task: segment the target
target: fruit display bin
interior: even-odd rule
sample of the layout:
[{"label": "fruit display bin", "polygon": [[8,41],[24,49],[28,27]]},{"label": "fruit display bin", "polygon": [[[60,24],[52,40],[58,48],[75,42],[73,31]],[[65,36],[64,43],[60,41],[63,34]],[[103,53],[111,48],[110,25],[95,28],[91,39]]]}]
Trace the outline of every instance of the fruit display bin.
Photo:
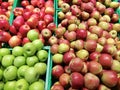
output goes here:
[{"label": "fruit display bin", "polygon": [[[51,74],[51,70],[52,66],[51,68],[52,64],[51,55],[50,46],[45,46],[44,45],[43,50],[46,50],[48,53],[48,57],[47,62],[46,60],[47,66],[46,75],[41,78],[45,81],[45,90],[50,90],[50,86],[51,78],[50,72]],[[12,52],[12,48],[8,48],[11,50]]]},{"label": "fruit display bin", "polygon": [[[55,17],[55,23],[57,27],[58,27],[58,26],[60,22],[59,18],[58,17],[58,12],[62,11],[61,10],[61,8],[59,8],[58,4],[58,0],[56,0],[55,3],[55,14],[54,19]],[[51,60],[50,66],[51,72],[50,70],[51,76],[48,78],[51,79],[49,82],[50,87],[53,85],[55,80],[54,79],[52,76],[52,68],[54,65],[54,64]],[[119,16],[120,18],[120,6],[116,9],[115,14],[116,12]],[[120,0],[111,0],[115,2],[120,2]],[[120,38],[120,33],[119,31],[117,36]],[[119,17],[118,23],[120,23],[120,19]],[[51,58],[53,56],[51,53]],[[48,89],[50,90],[50,88]]]},{"label": "fruit display bin", "polygon": [[[43,77],[45,81],[45,90],[50,90],[51,84],[52,83],[51,79],[52,75],[51,77],[52,63],[52,57],[50,49],[50,46],[45,46],[42,48],[48,52],[48,59],[46,63],[47,63],[47,68],[46,75]],[[21,7],[20,3],[21,3],[22,0],[14,0],[14,2],[13,7],[11,12],[9,21],[10,25],[12,25],[14,18],[15,20],[15,14],[14,16],[13,10],[17,7]],[[54,19],[55,25],[57,21],[56,20],[56,15],[57,17],[56,13],[57,9],[56,11],[56,4],[57,6],[56,1],[58,0],[54,0],[54,7],[55,11],[54,15]],[[2,48],[9,48],[12,52],[12,49],[9,45],[8,43],[4,43],[2,46]]]}]

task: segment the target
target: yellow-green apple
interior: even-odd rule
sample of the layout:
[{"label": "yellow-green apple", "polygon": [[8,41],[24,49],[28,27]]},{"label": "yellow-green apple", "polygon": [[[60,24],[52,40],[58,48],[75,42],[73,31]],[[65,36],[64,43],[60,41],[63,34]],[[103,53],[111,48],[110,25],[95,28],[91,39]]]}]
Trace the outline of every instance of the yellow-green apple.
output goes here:
[{"label": "yellow-green apple", "polygon": [[116,71],[118,74],[120,71],[120,62],[117,60],[113,60],[112,67],[111,65],[111,70]]},{"label": "yellow-green apple", "polygon": [[101,45],[105,45],[107,41],[108,40],[104,37],[100,37],[99,39],[98,37],[98,43]]},{"label": "yellow-green apple", "polygon": [[110,34],[112,38],[116,38],[117,36],[117,31],[116,30],[112,30],[108,33]]},{"label": "yellow-green apple", "polygon": [[97,47],[95,51],[100,52],[102,52],[103,48],[104,48],[103,45],[102,45],[98,43],[97,42]]},{"label": "yellow-green apple", "polygon": [[88,12],[84,11],[83,12],[82,10],[81,15],[82,20],[87,20],[90,16],[90,14]]},{"label": "yellow-green apple", "polygon": [[68,49],[70,48],[68,44],[62,43],[60,45],[59,43],[58,50],[59,53],[64,53],[70,50]]},{"label": "yellow-green apple", "polygon": [[[79,50],[84,48],[84,41],[81,39],[77,40],[76,39],[75,44],[73,40],[73,45],[76,50]],[[72,44],[72,43],[71,42],[71,44]]]},{"label": "yellow-green apple", "polygon": [[90,15],[91,17],[96,19],[97,21],[99,19],[101,15],[100,15],[99,11],[95,10],[93,10],[93,11]]},{"label": "yellow-green apple", "polygon": [[91,33],[87,35],[87,40],[91,40],[89,39],[97,41],[98,39],[98,35],[93,33]]},{"label": "yellow-green apple", "polygon": [[56,64],[61,64],[63,61],[63,54],[57,53],[53,55],[52,58],[53,62]]},{"label": "yellow-green apple", "polygon": [[97,20],[93,18],[89,18],[87,21],[88,26],[92,26],[97,25]]},{"label": "yellow-green apple", "polygon": [[60,6],[62,10],[63,13],[64,11],[64,13],[69,11],[70,9],[70,5],[67,3],[62,3],[62,5]]},{"label": "yellow-green apple", "polygon": [[58,17],[61,21],[62,20],[65,18],[65,12],[64,14],[61,10],[59,13],[58,11]]},{"label": "yellow-green apple", "polygon": [[84,61],[86,61],[87,60],[89,56],[89,52],[87,50],[83,49],[80,50],[76,52],[76,56]]}]

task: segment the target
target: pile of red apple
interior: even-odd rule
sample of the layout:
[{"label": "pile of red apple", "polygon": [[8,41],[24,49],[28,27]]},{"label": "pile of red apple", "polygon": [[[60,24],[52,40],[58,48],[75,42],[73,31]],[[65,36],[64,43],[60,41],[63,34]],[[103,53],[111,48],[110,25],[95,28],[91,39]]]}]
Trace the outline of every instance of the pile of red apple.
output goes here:
[{"label": "pile of red apple", "polygon": [[55,31],[55,36],[54,43],[52,43],[51,47],[51,51],[53,55],[52,59],[53,61],[52,75],[53,81],[53,85],[51,86],[51,90],[114,90],[112,89],[119,90],[120,88],[120,80],[119,76],[120,72],[120,42],[118,37],[117,36],[120,31],[120,24],[118,23],[119,17],[119,15],[115,13],[116,9],[120,6],[119,2],[114,2],[110,0],[58,0],[58,5],[61,10],[62,11],[58,11],[58,26]]},{"label": "pile of red apple", "polygon": [[[33,30],[34,30],[39,33],[39,39],[43,41],[43,43],[45,43],[45,45],[49,45],[49,43],[45,42],[51,37],[53,33],[56,27],[54,22],[53,24],[54,18],[54,5],[53,0],[46,0],[48,1],[42,0],[22,0],[20,4],[21,4],[21,7],[17,7],[13,10],[14,18],[12,25],[11,25],[7,22],[0,22],[1,26],[0,25],[0,29],[3,29],[0,32],[0,39],[1,43],[8,43],[10,47],[14,47],[19,45],[23,45],[28,42],[32,42],[27,38],[27,35],[28,31]],[[13,43],[14,41],[14,45]]]}]

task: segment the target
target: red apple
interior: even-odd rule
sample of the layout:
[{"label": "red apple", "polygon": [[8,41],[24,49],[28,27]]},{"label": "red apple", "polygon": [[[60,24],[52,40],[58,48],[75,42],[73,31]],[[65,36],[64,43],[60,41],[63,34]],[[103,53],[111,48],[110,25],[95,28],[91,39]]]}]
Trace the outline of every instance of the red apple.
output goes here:
[{"label": "red apple", "polygon": [[69,86],[70,75],[66,73],[64,73],[59,77],[59,81],[62,86],[65,87]]},{"label": "red apple", "polygon": [[11,25],[9,30],[11,34],[17,34],[18,31],[16,29],[14,25]]},{"label": "red apple", "polygon": [[117,85],[118,81],[117,73],[114,71],[110,70],[107,70],[103,71],[101,78],[102,82],[107,86],[109,87],[113,87]]},{"label": "red apple", "polygon": [[100,83],[100,82],[99,78],[95,75],[91,73],[86,73],[84,77],[84,83],[85,87],[89,89],[90,90],[96,90]]},{"label": "red apple", "polygon": [[22,6],[25,7],[30,4],[29,1],[25,0],[23,0],[21,3]]},{"label": "red apple", "polygon": [[46,28],[45,28],[43,29],[42,29],[41,33],[44,38],[50,38],[52,34],[51,30],[50,30]]},{"label": "red apple", "polygon": [[21,26],[20,25],[19,31],[22,35],[22,37],[26,37],[28,32],[30,29],[29,25],[25,24]]},{"label": "red apple", "polygon": [[14,19],[13,24],[17,30],[21,27],[19,26],[22,26],[24,23],[25,22],[23,17],[22,16],[18,16]]},{"label": "red apple", "polygon": [[50,48],[52,54],[56,54],[58,51],[58,44],[53,44]]},{"label": "red apple", "polygon": [[52,86],[51,89],[52,90],[64,90],[64,87],[63,86],[59,84],[56,84]]},{"label": "red apple", "polygon": [[32,16],[25,22],[31,27],[29,28],[33,28],[32,29],[36,28],[36,27],[38,24],[38,19],[36,17]]},{"label": "red apple", "polygon": [[77,72],[73,72],[72,74],[71,72],[70,79],[70,84],[72,88],[77,89],[81,89],[79,88],[83,87],[84,82],[84,78],[83,75]]},{"label": "red apple", "polygon": [[97,51],[90,53],[89,59],[92,61],[98,61],[99,55],[100,57],[100,52],[95,52]]},{"label": "red apple", "polygon": [[89,71],[93,74],[100,74],[102,71],[102,65],[96,61],[90,61],[88,67]]},{"label": "red apple", "polygon": [[16,7],[13,12],[15,16],[22,16],[22,15],[24,11],[25,10],[21,7]]},{"label": "red apple", "polygon": [[13,47],[21,45],[22,39],[21,41],[21,37],[20,39],[19,37],[15,35],[16,36],[13,36],[10,38],[8,44],[9,42],[10,47]]},{"label": "red apple", "polygon": [[112,61],[113,59],[111,55],[106,53],[102,53],[99,58],[99,62],[103,67],[104,68],[111,68],[112,64]]},{"label": "red apple", "polygon": [[75,58],[75,56],[74,52],[70,51],[66,52],[65,52],[63,56],[63,62],[68,65],[70,61],[74,58]]},{"label": "red apple", "polygon": [[64,37],[68,40],[71,41],[76,40],[76,32],[74,31],[69,31],[71,32],[67,31],[64,33]]},{"label": "red apple", "polygon": [[45,21],[47,25],[52,22],[53,22],[53,16],[49,14],[45,14],[44,18],[44,22]]},{"label": "red apple", "polygon": [[76,35],[77,39],[85,39],[87,36],[87,30],[79,29],[76,30]]},{"label": "red apple", "polygon": [[72,72],[80,72],[82,70],[83,66],[83,61],[79,58],[76,57],[76,58],[71,59],[70,64],[69,62],[69,67]]},{"label": "red apple", "polygon": [[22,45],[23,45],[27,43],[31,41],[26,37],[25,36],[22,40]]},{"label": "red apple", "polygon": [[37,3],[37,7],[41,8],[44,7],[45,3],[45,0],[39,0]]},{"label": "red apple", "polygon": [[58,41],[57,37],[53,36],[51,36],[48,41],[50,45],[57,44],[58,42]]},{"label": "red apple", "polygon": [[32,12],[28,11],[27,11],[23,13],[23,16],[24,20],[28,20],[32,14]]},{"label": "red apple", "polygon": [[85,43],[84,47],[86,47],[84,48],[90,52],[94,52],[96,50],[97,46],[97,42],[94,40],[87,40]]},{"label": "red apple", "polygon": [[0,42],[8,42],[9,41],[11,37],[10,33],[4,31],[0,31]]},{"label": "red apple", "polygon": [[52,69],[52,76],[55,78],[59,78],[64,72],[64,70],[62,66],[60,65],[55,65]]},{"label": "red apple", "polygon": [[4,20],[0,20],[0,29],[2,30],[6,30],[4,31],[9,30],[10,26],[10,25],[8,21],[3,19]]}]

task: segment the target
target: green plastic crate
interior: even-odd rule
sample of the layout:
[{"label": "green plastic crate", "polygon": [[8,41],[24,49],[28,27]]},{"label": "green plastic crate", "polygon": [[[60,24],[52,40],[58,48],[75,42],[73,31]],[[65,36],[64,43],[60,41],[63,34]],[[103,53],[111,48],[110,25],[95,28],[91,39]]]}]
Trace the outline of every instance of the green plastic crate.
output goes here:
[{"label": "green plastic crate", "polygon": [[[51,57],[52,57],[50,49],[50,46],[45,46],[44,45],[43,50],[46,50],[48,53],[48,58],[46,64],[47,62],[47,69],[45,77],[43,77],[43,80],[45,78],[45,90],[50,90],[51,84],[51,76],[52,62]],[[8,48],[11,50],[12,52],[12,48]]]}]

